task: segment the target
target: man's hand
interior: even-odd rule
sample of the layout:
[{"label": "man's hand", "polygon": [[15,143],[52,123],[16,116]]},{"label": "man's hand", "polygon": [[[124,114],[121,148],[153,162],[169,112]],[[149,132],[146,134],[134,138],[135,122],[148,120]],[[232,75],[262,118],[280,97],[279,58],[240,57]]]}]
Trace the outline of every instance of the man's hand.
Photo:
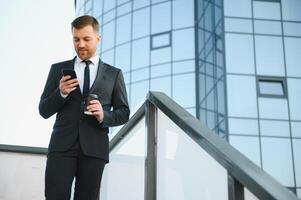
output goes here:
[{"label": "man's hand", "polygon": [[72,77],[69,75],[65,76],[64,76],[61,78],[59,87],[60,91],[63,95],[67,95],[71,92],[75,90],[79,84],[78,80],[76,79],[69,79]]},{"label": "man's hand", "polygon": [[89,102],[89,106],[87,106],[87,110],[91,112],[96,118],[99,122],[100,123],[104,122],[103,121],[104,116],[103,109],[101,103],[97,100],[92,100]]}]

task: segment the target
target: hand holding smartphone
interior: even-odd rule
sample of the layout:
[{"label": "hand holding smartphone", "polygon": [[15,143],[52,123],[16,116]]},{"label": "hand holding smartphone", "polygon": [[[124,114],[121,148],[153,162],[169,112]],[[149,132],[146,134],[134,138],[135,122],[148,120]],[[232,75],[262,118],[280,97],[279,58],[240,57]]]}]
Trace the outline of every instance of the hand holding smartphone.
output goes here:
[{"label": "hand holding smartphone", "polygon": [[73,79],[77,78],[76,73],[74,70],[75,69],[62,69],[62,73],[64,77],[65,76],[70,75],[72,77],[68,80]]}]

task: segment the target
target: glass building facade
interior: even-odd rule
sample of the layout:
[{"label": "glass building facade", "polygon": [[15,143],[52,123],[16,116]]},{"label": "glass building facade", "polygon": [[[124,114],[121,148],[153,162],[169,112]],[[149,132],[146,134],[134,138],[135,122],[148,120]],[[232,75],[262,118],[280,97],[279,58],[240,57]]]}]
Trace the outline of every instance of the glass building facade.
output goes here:
[{"label": "glass building facade", "polygon": [[301,106],[300,102],[301,96],[301,0],[140,0],[76,0],[76,16],[87,14],[92,15],[98,19],[101,25],[100,29],[102,41],[98,49],[98,53],[104,61],[123,70],[131,108],[134,110],[140,106],[149,90],[164,92],[231,144],[282,184],[288,187],[301,196]]}]

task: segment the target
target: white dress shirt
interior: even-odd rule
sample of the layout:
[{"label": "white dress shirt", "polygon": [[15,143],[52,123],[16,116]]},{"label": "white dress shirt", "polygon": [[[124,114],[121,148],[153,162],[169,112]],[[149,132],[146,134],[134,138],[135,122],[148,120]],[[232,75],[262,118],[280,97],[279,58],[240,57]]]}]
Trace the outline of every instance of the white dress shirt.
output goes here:
[{"label": "white dress shirt", "polygon": [[[84,74],[84,70],[86,65],[85,62],[78,57],[77,56],[74,65],[74,69],[76,73],[77,77],[77,78],[79,82],[80,91],[83,93]],[[89,65],[90,75],[90,89],[93,84],[95,80],[97,74],[99,61],[99,57],[97,54],[89,59],[92,63]]]},{"label": "white dress shirt", "polygon": [[[82,94],[83,92],[84,74],[84,70],[86,65],[85,62],[81,62],[84,61],[77,56],[75,60],[74,67],[74,69],[76,73],[77,78],[79,82],[79,87]],[[93,63],[89,64],[90,76],[90,88],[91,88],[96,78],[97,72],[98,71],[99,57],[100,56],[96,55],[88,59]],[[61,93],[62,98],[66,98],[68,95],[69,94],[65,95]]]}]

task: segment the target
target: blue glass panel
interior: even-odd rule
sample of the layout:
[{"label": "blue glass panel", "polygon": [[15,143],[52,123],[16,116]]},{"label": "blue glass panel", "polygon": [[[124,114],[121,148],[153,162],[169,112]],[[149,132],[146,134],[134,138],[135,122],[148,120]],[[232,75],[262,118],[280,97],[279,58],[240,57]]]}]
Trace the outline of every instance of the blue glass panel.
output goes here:
[{"label": "blue glass panel", "polygon": [[287,79],[288,89],[288,95],[290,110],[290,114],[291,120],[301,120],[301,106],[300,102],[301,96],[301,79],[297,79],[289,78]]},{"label": "blue glass panel", "polygon": [[257,116],[257,103],[256,82],[255,77],[251,76],[228,75],[227,78],[227,82],[228,108],[228,112],[229,116],[253,117],[256,118]]},{"label": "blue glass panel", "polygon": [[114,50],[110,50],[101,54],[101,59],[105,62],[111,65],[114,65]]},{"label": "blue glass panel", "polygon": [[255,33],[263,34],[267,34],[282,35],[282,32],[281,23],[277,21],[272,21],[258,20],[254,20],[254,25]]},{"label": "blue glass panel", "polygon": [[280,20],[281,18],[280,7],[280,3],[260,1],[253,1],[253,6],[254,18],[263,19],[273,19]]},{"label": "blue glass panel", "polygon": [[163,48],[154,50],[151,51],[151,63],[152,65],[157,64],[168,62],[172,61],[171,60],[171,48],[169,47],[165,47],[167,48]]},{"label": "blue glass panel", "polygon": [[159,91],[164,93],[168,96],[171,96],[171,77],[163,77],[161,78],[152,79],[151,82],[151,89],[149,90],[154,91]]},{"label": "blue glass panel", "polygon": [[146,98],[146,96],[149,90],[149,81],[142,81],[144,82],[140,82],[131,84],[131,106],[129,106],[133,109],[131,110],[135,110],[139,108],[144,102]]},{"label": "blue glass panel", "polygon": [[149,68],[144,68],[142,69],[137,70],[133,71],[132,72],[132,77],[131,81],[134,82],[144,80],[149,79]]},{"label": "blue glass panel", "polygon": [[258,98],[260,118],[271,119],[283,119],[288,120],[288,108],[287,101],[286,99],[272,98]]},{"label": "blue glass panel", "polygon": [[255,36],[256,58],[257,69],[257,73],[261,75],[278,76],[285,76],[284,63],[283,46],[283,42],[281,37],[263,36]]},{"label": "blue glass panel", "polygon": [[134,9],[138,9],[143,7],[151,5],[150,4],[150,0],[136,0],[132,2],[134,3]]},{"label": "blue glass panel", "polygon": [[248,33],[252,33],[252,21],[249,19],[241,19],[229,18],[225,18],[225,29],[226,31],[237,32]]},{"label": "blue glass panel", "polygon": [[172,1],[173,11],[172,13],[173,17],[173,27],[174,29],[179,28],[187,27],[195,25],[194,24],[194,1],[192,0],[178,0],[176,1]]},{"label": "blue glass panel", "polygon": [[293,187],[294,185],[293,171],[292,160],[291,144],[290,139],[267,138],[262,137],[261,139],[262,145],[262,157],[263,169],[271,175],[283,185],[286,186]]},{"label": "blue glass panel", "polygon": [[104,12],[108,12],[106,11],[113,9],[116,5],[116,1],[114,0],[104,0]]},{"label": "blue glass panel", "polygon": [[283,24],[284,30],[284,35],[291,36],[301,36],[301,23],[288,22],[284,22]]},{"label": "blue glass panel", "polygon": [[273,81],[269,81],[259,80],[259,93],[262,95],[276,95],[283,96],[285,95],[282,81],[277,81],[279,82]]},{"label": "blue glass panel", "polygon": [[150,46],[149,37],[141,39],[132,42],[132,68],[134,69],[147,66],[150,64]]},{"label": "blue glass panel", "polygon": [[293,38],[285,37],[285,48],[286,64],[287,76],[296,77],[301,77],[301,66],[300,68],[301,58],[300,54],[301,50],[301,38]]},{"label": "blue glass panel", "polygon": [[173,72],[174,74],[181,73],[190,72],[194,72],[195,70],[195,61],[193,60],[191,60],[189,61],[174,62],[173,65]]},{"label": "blue glass panel", "polygon": [[301,122],[291,122],[292,137],[297,137],[301,138]]},{"label": "blue glass panel", "polygon": [[132,3],[130,2],[128,3],[127,3],[123,5],[118,7],[117,10],[117,17],[124,14],[131,12]]},{"label": "blue glass panel", "polygon": [[152,66],[151,71],[151,78],[161,76],[171,75],[171,64],[163,64],[165,65]]},{"label": "blue glass panel", "polygon": [[157,48],[166,46],[170,46],[171,38],[170,39],[171,35],[171,32],[168,32],[166,33],[154,35],[152,37],[152,48]]},{"label": "blue glass panel", "polygon": [[152,34],[168,31],[171,29],[171,7],[170,2],[166,2],[168,3],[164,3],[152,6],[152,13],[151,30]]},{"label": "blue glass panel", "polygon": [[282,10],[283,16],[283,20],[300,21],[301,21],[301,11],[300,13],[301,7],[301,1],[299,0],[281,0]]},{"label": "blue glass panel", "polygon": [[184,29],[186,30],[173,31],[172,39],[173,55],[173,60],[177,60],[190,59],[194,58],[195,54],[195,47],[194,34],[194,30],[192,29]]},{"label": "blue glass panel", "polygon": [[195,107],[195,82],[195,74],[184,74],[186,75],[181,75],[173,76],[173,99],[183,107]]},{"label": "blue glass panel", "polygon": [[229,142],[232,146],[238,150],[246,156],[252,161],[259,166],[260,166],[260,156],[259,145],[259,141],[258,137],[237,136],[236,136],[229,136]]},{"label": "blue glass panel", "polygon": [[117,45],[122,43],[130,41],[131,37],[131,15],[128,14],[128,15],[123,16],[117,19],[117,27],[116,43]]},{"label": "blue glass panel", "polygon": [[148,6],[147,8],[137,11],[136,10],[133,14],[133,38],[136,39],[136,38],[145,36],[150,34],[150,9]]},{"label": "blue glass panel", "polygon": [[296,187],[301,187],[301,139],[293,139],[293,145],[294,157],[295,169],[296,183]]},{"label": "blue glass panel", "polygon": [[290,137],[290,129],[288,121],[282,121],[264,120],[260,120],[260,127],[261,135],[266,136],[277,136]]},{"label": "blue glass panel", "polygon": [[113,21],[103,26],[102,31],[103,33],[102,38],[101,42],[102,40],[102,50],[104,51],[108,49],[113,47],[114,45],[115,29],[115,21]]},{"label": "blue glass panel", "polygon": [[117,5],[120,5],[126,2],[129,2],[131,0],[117,0]]},{"label": "blue glass panel", "polygon": [[121,68],[124,72],[128,72],[130,69],[130,45],[128,42],[127,44],[116,47],[115,63],[116,67]]},{"label": "blue glass panel", "polygon": [[259,132],[258,125],[258,120],[252,119],[243,119],[229,118],[229,130],[230,134],[234,134],[251,135],[257,135],[257,137]]},{"label": "blue glass panel", "polygon": [[228,73],[236,73],[249,74],[253,74],[255,73],[254,60],[254,52],[253,37],[252,35],[232,34],[226,34],[226,65],[226,69]]},{"label": "blue glass panel", "polygon": [[113,10],[107,13],[103,16],[103,24],[105,24],[114,19],[115,19],[115,16],[116,10]]},{"label": "blue glass panel", "polygon": [[93,13],[95,17],[97,17],[101,15],[102,13],[103,5],[103,1],[97,0],[93,0]]},{"label": "blue glass panel", "polygon": [[235,1],[235,3],[233,3],[233,0],[224,0],[224,10],[225,16],[229,16],[244,17],[250,18],[252,17],[251,8],[251,0],[243,0]]}]

